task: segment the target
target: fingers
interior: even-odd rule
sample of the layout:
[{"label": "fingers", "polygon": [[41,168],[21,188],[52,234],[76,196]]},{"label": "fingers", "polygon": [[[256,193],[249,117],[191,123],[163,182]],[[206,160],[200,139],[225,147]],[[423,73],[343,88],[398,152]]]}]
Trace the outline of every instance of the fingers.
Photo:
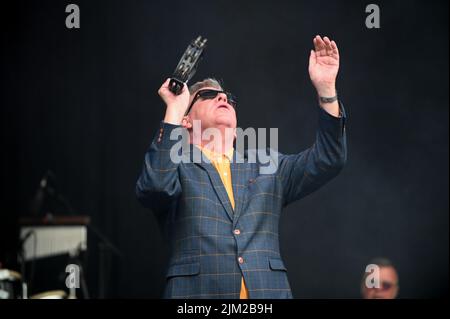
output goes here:
[{"label": "fingers", "polygon": [[325,36],[322,40],[322,36],[318,35],[313,39],[314,49],[315,47],[315,52],[318,57],[323,56],[331,56],[335,58],[339,58],[339,52],[336,43]]},{"label": "fingers", "polygon": [[158,91],[159,92],[163,91],[164,89],[168,89],[169,87],[170,78],[167,78],[163,84],[161,86]]},{"label": "fingers", "polygon": [[325,56],[326,54],[325,44],[324,42],[318,34],[314,39],[313,41],[315,48],[315,49],[317,56]]},{"label": "fingers", "polygon": [[183,86],[182,92],[189,91],[187,84],[187,82],[186,84],[184,81]]},{"label": "fingers", "polygon": [[331,43],[333,50],[333,54],[337,56],[338,58],[339,56],[339,51],[337,46],[335,42],[336,41],[331,41]]},{"label": "fingers", "polygon": [[330,39],[329,38],[325,36],[323,39],[323,40],[325,44],[325,46],[326,54],[330,56],[331,55],[333,54],[333,50]]},{"label": "fingers", "polygon": [[169,82],[170,82],[170,78],[168,78],[161,86],[158,90],[158,93],[161,97],[165,91],[168,90]]},{"label": "fingers", "polygon": [[[170,91],[170,78],[167,78],[163,84],[161,86],[158,91],[158,94],[161,95],[169,91]],[[189,91],[188,87],[186,83],[183,83],[183,87],[182,88],[181,93],[184,93]]]},{"label": "fingers", "polygon": [[[167,78],[165,82],[164,82],[160,88],[160,90],[163,89],[169,89],[170,80],[172,79],[168,78]],[[188,87],[186,82],[183,82],[183,86],[181,92],[183,92],[188,91]]]}]

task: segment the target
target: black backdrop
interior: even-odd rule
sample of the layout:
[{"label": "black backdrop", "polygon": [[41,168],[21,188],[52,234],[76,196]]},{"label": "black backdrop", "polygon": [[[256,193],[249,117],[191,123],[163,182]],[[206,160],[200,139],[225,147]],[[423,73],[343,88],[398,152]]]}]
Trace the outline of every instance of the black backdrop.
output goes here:
[{"label": "black backdrop", "polygon": [[170,75],[189,41],[200,33],[210,39],[206,54],[194,79],[214,76],[224,80],[227,87],[239,97],[238,123],[240,127],[279,127],[279,150],[285,153],[299,152],[314,141],[317,114],[315,95],[307,73],[308,56],[315,34],[328,35],[337,41],[341,55],[338,90],[348,112],[348,164],[338,177],[319,191],[285,209],[280,225],[282,253],[289,271],[294,296],[298,298],[358,298],[360,277],[368,261],[375,256],[387,256],[397,265],[400,276],[400,298],[439,297],[448,292],[448,1],[376,1],[381,10],[381,29],[365,28],[365,6],[371,2],[358,1],[76,1],[81,11],[81,29],[65,28],[65,8],[69,1],[13,1],[1,5],[1,124],[1,263],[14,268],[15,228],[17,217],[25,215],[40,179],[48,168],[56,174],[59,188],[79,212],[90,215],[94,223],[125,253],[122,259],[114,258],[108,297],[159,297],[164,283],[165,245],[153,216],[139,205],[134,196],[135,182],[140,172],[144,153],[163,115],[164,108],[156,92],[163,80]]}]

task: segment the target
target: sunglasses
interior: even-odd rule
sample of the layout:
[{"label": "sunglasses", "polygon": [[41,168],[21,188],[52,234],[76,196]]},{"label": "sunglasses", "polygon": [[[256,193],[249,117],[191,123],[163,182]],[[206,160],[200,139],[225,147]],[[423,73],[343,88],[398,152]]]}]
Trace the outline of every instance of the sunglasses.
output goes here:
[{"label": "sunglasses", "polygon": [[[391,282],[390,282],[385,281],[381,282],[380,288],[377,288],[384,291],[389,290],[395,286],[396,286],[396,284]],[[374,289],[378,289],[376,288],[371,288]]]},{"label": "sunglasses", "polygon": [[187,114],[189,113],[191,109],[195,102],[199,99],[207,100],[216,98],[219,93],[223,93],[225,94],[227,98],[227,102],[235,109],[237,105],[237,101],[235,96],[230,93],[225,91],[208,89],[203,89],[205,90],[199,90],[196,94],[189,107],[186,113]]}]

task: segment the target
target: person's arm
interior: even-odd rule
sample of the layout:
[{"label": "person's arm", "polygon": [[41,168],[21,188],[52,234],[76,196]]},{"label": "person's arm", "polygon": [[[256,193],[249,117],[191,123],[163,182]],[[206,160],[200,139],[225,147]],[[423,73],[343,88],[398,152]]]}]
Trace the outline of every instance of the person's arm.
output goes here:
[{"label": "person's arm", "polygon": [[181,188],[178,173],[178,164],[171,160],[170,155],[170,149],[179,141],[170,139],[171,132],[175,129],[180,128],[182,120],[188,106],[190,97],[188,89],[185,83],[181,94],[177,96],[168,90],[169,80],[168,78],[158,91],[166,106],[166,111],[164,119],[160,124],[159,129],[154,138],[148,151],[146,152],[142,172],[136,184],[136,193],[137,197],[144,206],[162,211],[176,198],[181,194]]},{"label": "person's arm", "polygon": [[284,205],[286,205],[314,191],[338,174],[346,162],[347,154],[345,131],[346,114],[342,104],[337,100],[330,102],[321,102],[320,97],[330,99],[336,96],[335,84],[339,66],[339,53],[335,42],[318,36],[313,40],[315,49],[311,51],[309,63],[309,71],[310,77],[319,97],[319,112],[318,130],[315,143],[308,149],[298,154],[292,155],[280,155],[278,172],[283,184]]}]

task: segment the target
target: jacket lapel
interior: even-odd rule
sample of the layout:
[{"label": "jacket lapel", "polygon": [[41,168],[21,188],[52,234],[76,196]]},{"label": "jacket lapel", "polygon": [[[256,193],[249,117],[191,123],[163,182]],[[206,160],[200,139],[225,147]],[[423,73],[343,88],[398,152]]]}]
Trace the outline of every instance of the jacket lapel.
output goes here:
[{"label": "jacket lapel", "polygon": [[243,204],[245,201],[247,193],[248,171],[248,166],[245,162],[243,163],[238,163],[237,158],[239,154],[235,151],[233,156],[233,160],[231,164],[231,170],[233,191],[235,202],[235,206],[233,222],[233,226],[236,226],[237,221],[241,214],[243,208]]},{"label": "jacket lapel", "polygon": [[[227,193],[218,172],[212,163],[206,162],[202,160],[202,154],[201,150],[191,144],[191,147],[189,148],[190,156],[190,160],[197,165],[204,169],[208,174],[214,189],[219,198],[231,221],[233,221],[234,212],[230,201]],[[233,186],[233,192],[235,192],[234,185]],[[200,156],[200,158],[197,157]],[[235,203],[236,206],[236,200]]]},{"label": "jacket lapel", "polygon": [[219,198],[229,217],[233,221],[234,212],[229,198],[222,181],[215,167],[211,163],[207,163],[201,162],[203,163],[197,163],[207,171],[213,186]]}]

